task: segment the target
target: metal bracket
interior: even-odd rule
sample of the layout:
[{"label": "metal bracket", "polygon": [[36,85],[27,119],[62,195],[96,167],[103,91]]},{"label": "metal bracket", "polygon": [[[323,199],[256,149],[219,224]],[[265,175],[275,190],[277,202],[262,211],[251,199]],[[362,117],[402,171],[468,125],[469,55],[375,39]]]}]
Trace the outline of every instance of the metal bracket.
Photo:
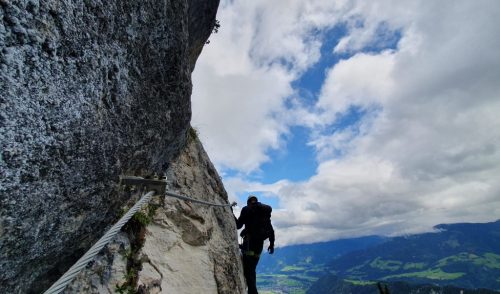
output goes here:
[{"label": "metal bracket", "polygon": [[146,179],[142,177],[134,176],[130,176],[120,175],[120,185],[129,186],[134,186],[140,188],[144,188],[149,191],[153,190],[158,195],[165,195],[167,181],[166,177],[150,179]]}]

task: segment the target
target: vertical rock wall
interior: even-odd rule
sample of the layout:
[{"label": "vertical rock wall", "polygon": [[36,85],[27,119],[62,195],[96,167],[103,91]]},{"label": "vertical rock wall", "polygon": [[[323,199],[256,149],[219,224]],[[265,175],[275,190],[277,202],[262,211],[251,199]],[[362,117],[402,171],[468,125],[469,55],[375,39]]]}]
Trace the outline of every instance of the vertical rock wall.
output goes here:
[{"label": "vertical rock wall", "polygon": [[[98,256],[78,278],[67,288],[66,293],[115,293],[118,288],[124,289],[128,278],[136,281],[132,288],[126,288],[135,292],[146,293],[205,294],[213,293],[230,294],[245,293],[243,272],[237,244],[237,236],[234,218],[229,208],[212,207],[183,201],[168,197],[155,197],[150,205],[157,207],[151,222],[144,228],[135,232],[130,239],[141,238],[141,248],[136,248],[137,252],[131,253],[130,242],[123,234],[117,236],[112,244]],[[193,138],[177,159],[173,161],[168,171],[169,190],[201,200],[222,204],[227,203],[227,196],[219,177],[199,141]],[[142,211],[147,212],[147,208]]]},{"label": "vertical rock wall", "polygon": [[[227,294],[244,293],[244,277],[239,254],[236,225],[230,208],[212,207],[178,200],[174,198],[165,197],[164,206],[156,211],[154,222],[146,228],[145,242],[140,254],[140,258],[143,262],[143,269],[138,276],[139,284],[148,289],[154,288],[155,276],[161,276],[161,288],[164,293],[222,293]],[[194,198],[210,202],[222,204],[228,203],[227,194],[215,169],[211,163],[200,142],[196,139],[192,139],[186,148],[170,167],[167,174],[171,190],[184,195],[189,195]]]},{"label": "vertical rock wall", "polygon": [[128,200],[129,195],[117,193],[116,184],[121,173],[141,175],[162,174],[171,160],[185,143],[190,117],[191,71],[204,43],[211,33],[219,0],[46,0],[0,0],[0,293],[40,292],[70,266],[104,231],[116,217],[119,207]]}]

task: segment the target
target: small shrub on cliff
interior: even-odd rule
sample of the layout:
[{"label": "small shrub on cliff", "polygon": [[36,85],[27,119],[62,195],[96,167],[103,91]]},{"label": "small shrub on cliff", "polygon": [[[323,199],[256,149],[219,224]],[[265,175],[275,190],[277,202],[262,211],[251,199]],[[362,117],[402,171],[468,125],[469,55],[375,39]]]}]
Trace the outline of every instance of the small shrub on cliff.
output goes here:
[{"label": "small shrub on cliff", "polygon": [[[218,32],[220,28],[220,24],[219,20],[215,19],[212,25],[212,33],[218,33]],[[209,44],[210,42],[210,40],[207,40],[205,44]]]},{"label": "small shrub on cliff", "polygon": [[126,260],[127,260],[133,257],[133,253],[131,249],[126,249],[128,250],[124,250],[122,254],[123,258]]},{"label": "small shrub on cliff", "polygon": [[213,26],[212,33],[218,33],[219,27],[220,29],[220,21],[216,19],[214,22]]},{"label": "small shrub on cliff", "polygon": [[188,141],[191,142],[197,140],[198,138],[199,131],[191,126],[188,132]]},{"label": "small shrub on cliff", "polygon": [[133,217],[134,219],[142,225],[145,226],[149,225],[152,221],[156,211],[160,205],[150,204],[146,207],[146,212],[140,211],[136,212]]},{"label": "small shrub on cliff", "polygon": [[135,292],[135,291],[134,287],[131,286],[126,283],[125,283],[122,285],[116,284],[116,286],[115,293],[124,294],[134,294]]},{"label": "small shrub on cliff", "polygon": [[138,211],[140,212],[135,213],[133,217],[136,221],[145,226],[151,223],[151,219],[145,213]]}]

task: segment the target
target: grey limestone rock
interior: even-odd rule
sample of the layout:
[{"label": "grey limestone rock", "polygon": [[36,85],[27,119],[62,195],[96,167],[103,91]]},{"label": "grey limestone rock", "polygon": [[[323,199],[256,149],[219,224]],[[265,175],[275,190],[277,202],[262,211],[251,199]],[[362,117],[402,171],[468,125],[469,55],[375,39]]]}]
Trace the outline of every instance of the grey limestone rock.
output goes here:
[{"label": "grey limestone rock", "polygon": [[[237,241],[236,226],[233,215],[229,208],[211,207],[179,200],[169,197],[154,196],[150,205],[157,207],[151,223],[144,227],[142,247],[137,249],[137,254],[132,255],[133,261],[128,263],[138,265],[136,283],[132,290],[138,293],[150,293],[203,294],[209,293],[228,294],[245,293],[245,285]],[[169,190],[201,200],[217,203],[227,203],[227,194],[215,169],[211,163],[200,142],[196,140],[189,140],[188,144],[177,158],[173,160],[168,170]],[[124,273],[130,272],[130,268],[123,269],[123,263],[116,262],[123,259],[123,251],[117,250],[119,244],[129,244],[123,241],[123,236],[119,235],[113,243],[90,263],[86,270],[81,273],[66,290],[65,293],[95,293],[108,294],[115,293],[118,287],[125,285]]]},{"label": "grey limestone rock", "polygon": [[120,174],[150,175],[163,173],[185,142],[190,119],[191,74],[197,57],[211,32],[219,0],[46,0],[0,0],[0,293],[39,292],[46,288],[94,243],[116,218],[119,208],[131,196],[118,192],[116,183]]},{"label": "grey limestone rock", "polygon": [[127,274],[127,256],[131,251],[130,241],[126,233],[121,232],[103,249],[99,253],[75,279],[65,288],[64,293],[116,293],[117,285],[121,285],[126,282]]},{"label": "grey limestone rock", "polygon": [[[167,293],[211,293],[228,294],[245,293],[245,285],[241,260],[239,254],[236,225],[230,208],[210,207],[166,197],[163,210],[159,209],[156,214],[155,221],[145,229],[151,233],[146,235],[145,243],[141,253],[153,262],[163,275],[162,288]],[[169,189],[183,195],[189,195],[197,199],[220,204],[227,203],[227,194],[216,170],[210,161],[201,144],[197,139],[193,139],[169,168],[167,175],[170,183]],[[160,244],[170,244],[166,240],[176,240],[159,253],[154,249]],[[148,274],[140,272],[139,279]],[[178,217],[183,217],[186,221],[177,221]],[[167,226],[167,230],[159,228]]]}]

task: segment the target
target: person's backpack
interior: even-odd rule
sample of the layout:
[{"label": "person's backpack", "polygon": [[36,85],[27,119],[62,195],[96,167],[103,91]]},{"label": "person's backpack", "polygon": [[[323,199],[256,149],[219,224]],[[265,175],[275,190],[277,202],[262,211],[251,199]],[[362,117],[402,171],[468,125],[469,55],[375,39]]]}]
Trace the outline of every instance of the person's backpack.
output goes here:
[{"label": "person's backpack", "polygon": [[250,213],[251,225],[249,229],[250,234],[255,237],[259,239],[264,240],[270,238],[273,233],[273,228],[271,223],[271,219],[272,207],[261,203],[257,203],[254,207],[251,208]]}]

